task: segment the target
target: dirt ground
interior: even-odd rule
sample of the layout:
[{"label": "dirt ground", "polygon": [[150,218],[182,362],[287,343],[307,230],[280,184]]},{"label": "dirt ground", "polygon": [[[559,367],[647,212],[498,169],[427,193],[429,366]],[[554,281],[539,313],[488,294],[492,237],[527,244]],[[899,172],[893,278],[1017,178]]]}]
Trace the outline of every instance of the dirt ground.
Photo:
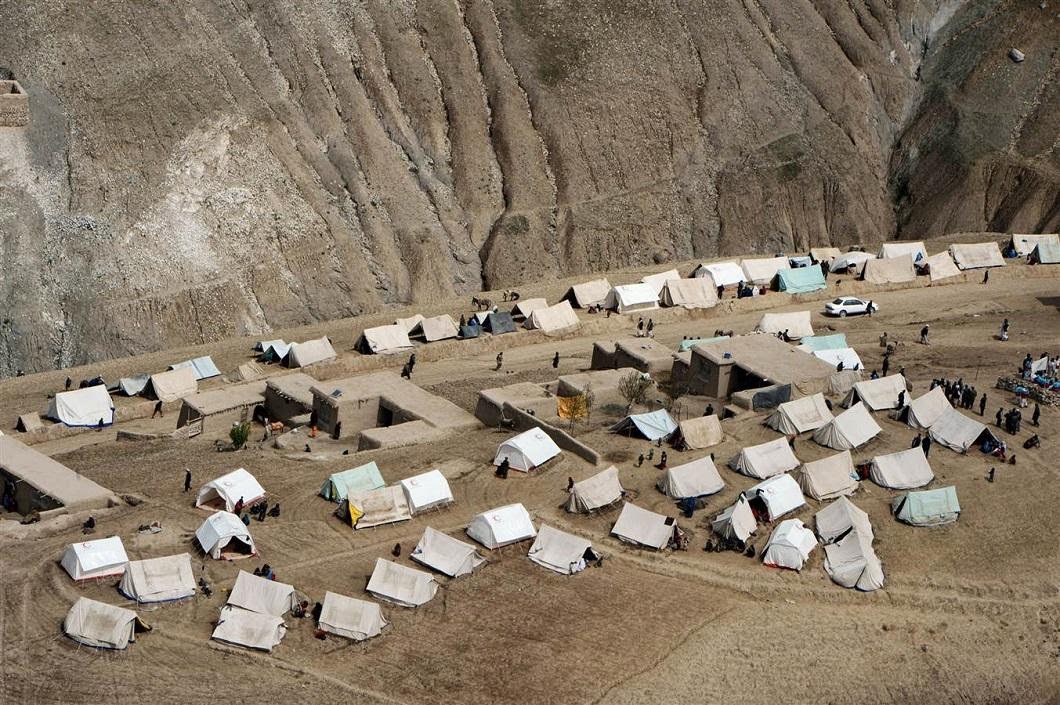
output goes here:
[{"label": "dirt ground", "polygon": [[[57,565],[65,544],[81,539],[80,529],[30,528],[24,537],[0,534],[0,703],[195,702],[268,700],[313,703],[538,703],[805,702],[1060,703],[1060,554],[1056,450],[1060,409],[1042,407],[1041,450],[1022,451],[1030,424],[1014,439],[1018,464],[999,467],[995,484],[985,481],[991,463],[976,450],[962,456],[936,445],[930,455],[938,486],[955,484],[963,511],[957,524],[929,530],[896,523],[888,513],[892,492],[865,481],[853,501],[870,514],[887,580],[885,588],[870,595],[842,589],[827,579],[818,547],[801,573],[775,570],[735,553],[705,553],[710,519],[754,482],[721,466],[741,447],[776,438],[757,413],[724,423],[725,442],[704,452],[669,452],[671,466],[713,452],[727,487],[691,519],[678,520],[693,536],[690,551],[653,553],[632,548],[609,536],[618,508],[588,518],[563,512],[567,477],[587,478],[596,469],[568,453],[531,476],[515,473],[505,482],[494,477],[489,462],[505,431],[483,429],[412,448],[343,454],[342,443],[316,443],[312,453],[256,445],[237,453],[217,453],[208,435],[186,441],[116,442],[104,433],[95,444],[49,448],[66,464],[116,492],[141,497],[142,503],[97,513],[97,537],[119,534],[133,559],[188,551],[216,593],[139,613],[155,628],[123,653],[98,653],[63,638],[59,627],[69,605],[81,595],[129,607],[111,581],[79,587]],[[339,638],[315,639],[310,621],[288,618],[287,638],[268,656],[210,642],[211,627],[238,571],[268,561],[283,580],[316,601],[328,590],[361,597],[373,563],[401,542],[403,565],[426,525],[458,536],[475,513],[510,502],[524,502],[537,521],[588,537],[607,558],[573,578],[556,575],[528,561],[526,543],[488,552],[489,563],[470,577],[446,579],[435,600],[416,610],[384,605],[391,627],[381,637],[357,644]],[[987,421],[1013,398],[992,385],[1028,353],[1059,352],[1058,278],[1054,277],[975,283],[873,294],[882,311],[872,318],[831,320],[820,317],[821,302],[793,305],[776,296],[785,311],[812,308],[815,329],[844,331],[869,369],[879,365],[881,331],[904,340],[891,369],[904,366],[917,397],[935,376],[962,377],[988,394]],[[357,532],[340,522],[317,492],[328,473],[375,459],[388,483],[438,466],[450,479],[457,503],[408,522]],[[282,517],[251,526],[262,557],[234,564],[201,559],[192,535],[205,516],[181,490],[184,467],[192,468],[196,486],[236,467],[249,468],[283,509]],[[493,349],[417,364],[414,381],[472,410],[478,389],[519,381],[550,381],[552,353],[561,352],[560,373],[587,369],[595,334],[510,346],[502,371],[494,371]],[[660,471],[634,461],[649,445],[605,432],[615,418],[601,411],[574,434],[615,464],[638,505],[675,517],[679,512],[654,486]],[[710,316],[659,315],[658,342],[673,346],[685,335],[709,335],[716,327],[748,332],[762,313],[757,311]],[[853,455],[857,461],[908,447],[913,431],[877,413],[883,434]],[[7,417],[20,399],[41,399],[55,382],[55,373],[15,381],[0,391]],[[805,462],[832,453],[802,437],[795,452]],[[1003,344],[992,337],[1004,316],[1012,319],[1011,339]],[[821,504],[812,500],[795,515],[811,526]],[[925,321],[933,328],[930,347],[912,342]],[[163,533],[141,536],[137,526],[160,520]],[[684,413],[698,416],[705,400],[687,399]],[[755,538],[761,549],[772,528],[765,524]],[[108,372],[144,363],[116,360]],[[227,364],[229,348],[219,345],[215,354]]]}]

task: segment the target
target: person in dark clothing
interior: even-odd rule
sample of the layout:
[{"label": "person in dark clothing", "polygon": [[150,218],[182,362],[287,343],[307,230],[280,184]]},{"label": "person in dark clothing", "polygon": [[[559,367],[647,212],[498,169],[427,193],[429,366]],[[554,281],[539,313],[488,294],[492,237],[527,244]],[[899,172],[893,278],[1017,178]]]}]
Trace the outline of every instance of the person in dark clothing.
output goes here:
[{"label": "person in dark clothing", "polygon": [[1035,434],[1029,438],[1025,441],[1023,445],[1024,449],[1039,448],[1041,444],[1039,436]]},{"label": "person in dark clothing", "polygon": [[644,320],[643,318],[639,318],[637,324],[637,329],[638,333],[642,333],[644,329]]},{"label": "person in dark clothing", "polygon": [[643,453],[641,453],[638,458],[637,465],[637,467],[641,467],[643,465],[645,457]]},{"label": "person in dark clothing", "polygon": [[68,392],[70,390],[73,384],[73,380],[69,377],[67,377],[65,383],[65,388]]},{"label": "person in dark clothing", "polygon": [[988,268],[984,273],[984,278],[983,276],[982,284],[988,284],[990,272]]},{"label": "person in dark clothing", "polygon": [[416,362],[416,353],[411,353],[408,361],[408,365],[410,373],[412,372],[415,366]]},{"label": "person in dark clothing", "polygon": [[323,606],[321,602],[316,602],[312,609],[311,614],[313,620],[318,622],[322,614],[322,610]]},{"label": "person in dark clothing", "polygon": [[984,416],[985,412],[985,408],[987,404],[987,397],[986,393],[983,393],[979,401],[979,412],[980,416]]},{"label": "person in dark clothing", "polygon": [[559,365],[560,359],[560,355],[558,351],[554,355],[552,362],[552,368],[557,369]]},{"label": "person in dark clothing", "polygon": [[704,416],[709,416],[714,414],[714,408],[712,403],[708,403],[704,411]]},{"label": "person in dark clothing", "polygon": [[467,324],[466,316],[463,314],[461,314],[459,322],[459,327],[462,328],[466,326]]},{"label": "person in dark clothing", "polygon": [[[281,504],[277,503],[268,511],[268,515],[275,518],[280,516],[281,512],[280,505]],[[267,505],[262,506],[268,506]]]},{"label": "person in dark clothing", "polygon": [[882,361],[882,375],[886,377],[888,374],[890,364],[889,355],[885,354]]},{"label": "person in dark clothing", "polygon": [[988,482],[993,483],[995,479],[996,468],[995,467],[991,467],[988,474],[987,478]]},{"label": "person in dark clothing", "polygon": [[911,444],[911,448],[915,448],[921,445],[923,439],[922,435],[918,433],[914,438]]},{"label": "person in dark clothing", "polygon": [[411,379],[411,370],[408,363],[405,363],[402,368],[400,376],[405,379]]},{"label": "person in dark clothing", "polygon": [[906,394],[905,390],[900,390],[897,401],[898,407],[896,408],[901,409],[905,407],[905,398]]},{"label": "person in dark clothing", "polygon": [[192,482],[192,474],[190,470],[186,468],[184,482],[184,487],[183,491],[186,493],[190,490]]},{"label": "person in dark clothing", "polygon": [[924,453],[925,457],[929,457],[930,447],[932,442],[930,436],[925,436],[921,445],[921,447]]},{"label": "person in dark clothing", "polygon": [[569,493],[573,490],[575,483],[573,477],[568,477],[567,490]]},{"label": "person in dark clothing", "polygon": [[495,371],[499,371],[502,367],[503,363],[503,351],[497,353],[496,360],[496,364]]},{"label": "person in dark clothing", "polygon": [[400,542],[396,543],[392,549],[391,555],[396,558],[400,557],[402,552],[402,548]]},{"label": "person in dark clothing", "polygon": [[163,403],[161,400],[157,400],[154,406],[153,411],[151,418],[160,417],[164,417],[163,410]]},{"label": "person in dark clothing", "polygon": [[102,432],[103,429],[105,425],[104,419],[100,418],[99,420],[96,428],[97,432]]},{"label": "person in dark clothing", "polygon": [[495,474],[498,478],[503,479],[507,479],[509,472],[510,468],[510,464],[509,459],[505,457],[497,468]]},{"label": "person in dark clothing", "polygon": [[1003,409],[999,407],[996,414],[995,421],[995,425],[999,428],[1003,427],[1002,426]]},{"label": "person in dark clothing", "polygon": [[233,514],[239,515],[242,511],[244,507],[244,499],[241,495],[234,507]]},{"label": "person in dark clothing", "polygon": [[662,450],[661,457],[659,468],[662,469],[666,469],[667,465],[667,452]]},{"label": "person in dark clothing", "polygon": [[1031,422],[1033,426],[1038,427],[1040,418],[1040,406],[1036,401],[1032,415]]}]

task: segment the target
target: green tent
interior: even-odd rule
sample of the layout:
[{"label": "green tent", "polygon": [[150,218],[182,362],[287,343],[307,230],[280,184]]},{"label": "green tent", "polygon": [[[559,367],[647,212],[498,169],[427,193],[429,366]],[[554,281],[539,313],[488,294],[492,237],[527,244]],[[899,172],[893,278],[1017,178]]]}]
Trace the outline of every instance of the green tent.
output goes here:
[{"label": "green tent", "polygon": [[800,341],[800,347],[808,352],[813,352],[827,350],[836,350],[845,349],[850,347],[847,343],[845,334],[840,333],[831,335],[803,337]]},{"label": "green tent", "polygon": [[679,352],[685,352],[700,344],[708,344],[728,339],[730,336],[720,336],[716,337],[695,339],[686,339],[681,341],[679,347]]},{"label": "green tent", "polygon": [[778,289],[792,294],[812,292],[826,288],[824,275],[820,267],[816,266],[782,269],[778,271]]},{"label": "green tent", "polygon": [[961,512],[955,487],[949,486],[936,489],[910,492],[898,496],[892,502],[892,510],[896,518],[906,523],[916,526],[937,526],[955,522]]},{"label": "green tent", "polygon": [[320,490],[320,495],[332,501],[339,502],[347,498],[349,493],[360,493],[383,488],[385,483],[375,461],[355,468],[330,475]]}]

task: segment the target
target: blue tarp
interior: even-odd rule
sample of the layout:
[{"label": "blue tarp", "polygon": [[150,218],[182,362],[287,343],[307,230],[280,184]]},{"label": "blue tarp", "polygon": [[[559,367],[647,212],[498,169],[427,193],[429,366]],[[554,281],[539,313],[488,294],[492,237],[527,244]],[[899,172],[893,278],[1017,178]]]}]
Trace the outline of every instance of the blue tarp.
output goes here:
[{"label": "blue tarp", "polygon": [[221,374],[219,370],[209,356],[206,356],[170,365],[169,369],[172,370],[189,367],[195,370],[197,380],[207,379]]},{"label": "blue tarp", "polygon": [[708,344],[728,339],[730,336],[720,336],[716,337],[695,339],[687,339],[680,342],[679,349],[680,352],[685,352],[700,344]]},{"label": "blue tarp", "polygon": [[635,431],[645,438],[652,441],[667,437],[677,429],[677,425],[667,411],[661,409],[656,411],[628,416],[610,428],[612,432],[631,434]]},{"label": "blue tarp", "polygon": [[840,333],[839,334],[803,337],[800,341],[800,346],[810,352],[825,350],[835,350],[849,348],[844,334]]},{"label": "blue tarp", "polygon": [[792,269],[783,269],[778,271],[778,290],[790,293],[805,293],[820,290],[826,287],[824,275],[820,267],[803,267]]}]

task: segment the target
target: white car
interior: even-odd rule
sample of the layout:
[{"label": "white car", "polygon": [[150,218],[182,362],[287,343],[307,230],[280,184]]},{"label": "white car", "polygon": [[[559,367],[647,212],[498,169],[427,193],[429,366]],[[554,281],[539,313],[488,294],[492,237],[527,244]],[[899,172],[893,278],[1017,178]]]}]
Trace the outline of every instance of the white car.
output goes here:
[{"label": "white car", "polygon": [[824,313],[827,315],[843,317],[850,315],[860,315],[868,313],[870,302],[873,312],[879,311],[879,307],[875,302],[871,302],[851,297],[840,297],[826,304]]}]

